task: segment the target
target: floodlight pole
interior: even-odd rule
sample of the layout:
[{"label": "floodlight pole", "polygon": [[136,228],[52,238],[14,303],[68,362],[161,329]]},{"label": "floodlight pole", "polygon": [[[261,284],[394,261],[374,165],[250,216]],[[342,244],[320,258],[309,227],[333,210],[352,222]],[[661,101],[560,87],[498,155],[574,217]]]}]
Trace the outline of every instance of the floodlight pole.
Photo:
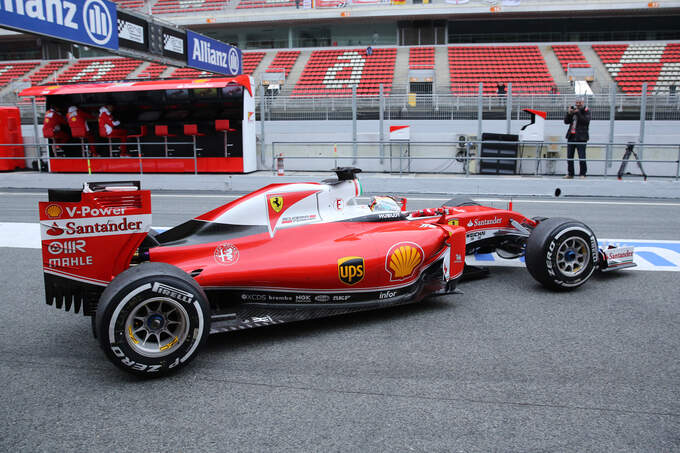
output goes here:
[{"label": "floodlight pole", "polygon": [[609,114],[610,118],[609,131],[609,143],[607,146],[606,153],[605,176],[607,176],[607,168],[611,168],[612,164],[614,136],[615,136],[615,123],[616,101],[616,85],[612,82],[609,87],[609,101],[610,109]]},{"label": "floodlight pole", "polygon": [[[265,154],[266,150],[265,141],[265,94],[264,86],[260,83],[259,89],[260,93],[260,115],[261,123],[260,121],[261,131],[261,154],[260,159],[263,169],[265,165]],[[272,154],[272,171],[274,168],[275,158]]]},{"label": "floodlight pole", "polygon": [[357,161],[358,152],[357,139],[357,86],[353,84],[352,89],[352,130],[353,152],[353,164],[355,165]]},{"label": "floodlight pole", "polygon": [[509,82],[507,87],[506,106],[506,134],[510,134],[511,132],[512,98],[512,82]]},{"label": "floodlight pole", "polygon": [[646,81],[642,85],[640,116],[639,144],[640,144],[639,156],[639,160],[643,159],[645,136],[644,138],[645,130],[646,113],[647,105],[647,89],[648,85]]},{"label": "floodlight pole", "polygon": [[482,134],[482,122],[483,110],[482,112],[483,106],[483,82],[479,82],[478,90],[477,121],[477,141],[481,140]]},{"label": "floodlight pole", "polygon": [[384,87],[382,83],[379,86],[379,140],[380,143],[379,146],[380,164],[383,164],[384,158],[384,147],[383,143],[384,137],[384,109],[385,105],[384,92]]},{"label": "floodlight pole", "polygon": [[[32,96],[32,108],[34,131],[34,135],[35,147],[37,155],[37,163],[38,171],[41,172],[41,151],[39,143],[39,137],[37,113],[36,97]],[[49,154],[49,147],[48,149],[48,156]]]}]

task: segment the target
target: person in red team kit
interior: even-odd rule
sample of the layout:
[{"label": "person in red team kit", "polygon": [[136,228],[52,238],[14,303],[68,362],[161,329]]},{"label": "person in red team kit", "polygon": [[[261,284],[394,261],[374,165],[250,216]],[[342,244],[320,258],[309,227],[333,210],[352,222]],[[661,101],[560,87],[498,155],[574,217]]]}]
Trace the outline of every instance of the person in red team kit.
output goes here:
[{"label": "person in red team kit", "polygon": [[127,136],[127,132],[125,129],[119,128],[120,122],[114,119],[112,115],[113,106],[110,104],[103,106],[99,109],[99,133],[102,138],[117,138],[121,140],[120,151],[120,157],[128,157],[126,142]]},{"label": "person in red team kit", "polygon": [[66,129],[67,122],[62,113],[61,109],[57,106],[52,106],[46,111],[44,119],[43,130],[43,136],[54,143],[53,154],[56,155],[56,150],[61,152],[64,150],[58,145],[68,142],[70,136]]},{"label": "person in red team kit", "polygon": [[71,135],[74,137],[79,137],[77,131],[85,131],[85,135],[84,137],[89,144],[90,142],[89,148],[91,157],[99,157],[94,146],[95,138],[89,128],[87,121],[95,119],[90,114],[83,110],[79,109],[75,106],[70,106],[67,115],[67,121],[71,130]]}]

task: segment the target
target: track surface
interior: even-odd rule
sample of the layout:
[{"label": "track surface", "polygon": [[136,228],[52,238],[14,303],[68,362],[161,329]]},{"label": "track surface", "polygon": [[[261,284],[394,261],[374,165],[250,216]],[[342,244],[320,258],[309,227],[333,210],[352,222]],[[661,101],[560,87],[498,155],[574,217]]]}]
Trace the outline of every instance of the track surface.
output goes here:
[{"label": "track surface", "polygon": [[[545,292],[523,268],[494,268],[490,278],[462,283],[463,293],[389,310],[211,336],[207,346],[187,369],[164,380],[140,381],[121,372],[107,361],[90,334],[89,319],[44,305],[39,249],[0,248],[0,287],[2,291],[0,343],[1,451],[632,451],[680,451],[680,310],[676,272],[624,272],[599,276],[574,293]],[[679,240],[680,206],[672,203],[600,202],[587,204],[534,200],[514,202],[514,208],[527,215],[570,216],[586,221],[601,237]],[[153,197],[154,225],[171,226],[223,203],[223,199],[196,194],[163,194]],[[0,196],[0,222],[37,222],[37,200],[46,198],[43,193],[25,195],[21,192]],[[441,200],[426,200],[413,196],[410,208],[441,205]],[[503,207],[499,200],[485,203]]]}]

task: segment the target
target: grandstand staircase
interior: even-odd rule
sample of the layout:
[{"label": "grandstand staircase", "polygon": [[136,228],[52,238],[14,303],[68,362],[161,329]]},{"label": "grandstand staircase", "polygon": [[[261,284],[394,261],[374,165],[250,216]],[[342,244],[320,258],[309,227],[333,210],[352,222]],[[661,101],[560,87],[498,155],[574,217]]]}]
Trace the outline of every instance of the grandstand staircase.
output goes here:
[{"label": "grandstand staircase", "polygon": [[149,62],[144,62],[140,65],[125,78],[130,79],[134,79],[138,78],[139,74],[146,70],[149,65],[150,67],[151,63]]},{"label": "grandstand staircase", "polygon": [[393,79],[393,94],[399,95],[400,94],[407,94],[409,82],[408,76],[409,68],[409,47],[397,47],[396,58]]},{"label": "grandstand staircase", "polygon": [[[608,88],[611,83],[615,83],[611,76],[599,57],[593,49],[591,45],[583,45],[579,47],[583,54],[595,72],[594,79],[594,83],[602,87],[608,91]],[[617,87],[617,91],[619,91],[618,86]]]},{"label": "grandstand staircase", "polygon": [[[551,46],[538,46],[544,59],[547,67],[556,84],[560,87],[566,86],[570,84],[565,72],[564,71],[560,62],[554,52]],[[563,89],[560,90],[562,93]]]},{"label": "grandstand staircase", "polygon": [[14,94],[12,93],[13,87],[13,82],[19,81],[24,79],[28,79],[32,75],[40,70],[44,66],[48,63],[47,62],[43,62],[20,77],[13,80],[9,83],[3,87],[0,87],[0,97],[4,97],[9,96],[14,97]]},{"label": "grandstand staircase", "polygon": [[260,62],[251,75],[255,80],[256,84],[259,84],[259,80],[262,78],[262,74],[264,74],[271,63],[274,59],[278,51],[274,51],[272,52],[266,52],[265,55]]},{"label": "grandstand staircase", "polygon": [[304,68],[310,57],[312,52],[311,50],[302,50],[299,56],[288,75],[286,82],[282,90],[281,89],[281,94],[288,96],[292,93],[302,73]]},{"label": "grandstand staircase", "polygon": [[451,94],[449,69],[448,54],[448,46],[435,46],[434,57],[435,65],[434,63],[435,81],[434,93],[437,94],[444,95]]},{"label": "grandstand staircase", "polygon": [[49,77],[45,79],[40,83],[44,84],[48,84],[50,82],[56,83],[56,81],[59,77],[60,76],[69,69],[72,63],[78,61],[76,60],[69,60],[68,62],[61,67],[56,71],[47,76]]},{"label": "grandstand staircase", "polygon": [[177,68],[173,66],[169,66],[157,77],[162,78],[170,78],[171,76]]}]

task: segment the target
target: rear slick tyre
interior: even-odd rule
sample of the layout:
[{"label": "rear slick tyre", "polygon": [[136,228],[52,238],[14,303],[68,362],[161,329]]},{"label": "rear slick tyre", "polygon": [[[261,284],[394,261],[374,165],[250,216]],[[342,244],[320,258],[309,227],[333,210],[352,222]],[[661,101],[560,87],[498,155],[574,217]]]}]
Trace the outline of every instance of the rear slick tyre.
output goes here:
[{"label": "rear slick tyre", "polygon": [[525,260],[528,271],[537,281],[547,288],[555,290],[568,290],[573,289],[585,283],[592,275],[597,267],[599,256],[597,240],[592,230],[581,222],[572,219],[560,218],[550,218],[539,223],[528,238],[525,256]]},{"label": "rear slick tyre", "polygon": [[210,328],[210,309],[204,292],[190,276],[175,266],[164,263],[144,263],[120,273],[104,291],[98,304],[96,316],[97,335],[101,346],[109,359],[117,366],[130,373],[149,377],[160,376],[179,369],[191,361],[207,338]]}]

